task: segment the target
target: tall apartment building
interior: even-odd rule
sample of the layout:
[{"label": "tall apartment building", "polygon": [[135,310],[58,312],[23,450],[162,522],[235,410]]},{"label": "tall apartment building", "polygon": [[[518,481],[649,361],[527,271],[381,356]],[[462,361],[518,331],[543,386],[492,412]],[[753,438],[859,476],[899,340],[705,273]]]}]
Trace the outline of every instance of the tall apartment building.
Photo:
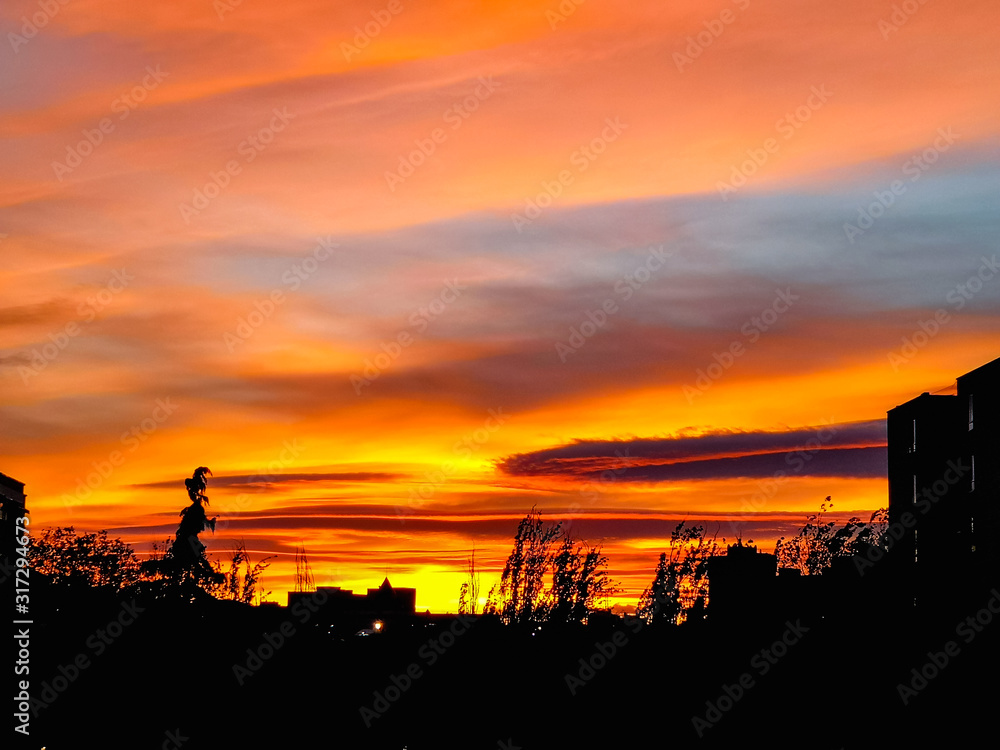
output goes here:
[{"label": "tall apartment building", "polygon": [[1000,405],[1000,358],[957,378],[956,395],[932,395],[927,393],[888,411],[889,522],[894,528],[907,530],[893,545],[892,563],[903,597],[917,604],[945,603],[961,593],[962,583],[972,578],[996,577],[1000,557]]},{"label": "tall apartment building", "polygon": [[11,556],[15,545],[15,519],[27,515],[26,504],[26,496],[24,492],[24,484],[0,472],[0,536],[0,556]]}]

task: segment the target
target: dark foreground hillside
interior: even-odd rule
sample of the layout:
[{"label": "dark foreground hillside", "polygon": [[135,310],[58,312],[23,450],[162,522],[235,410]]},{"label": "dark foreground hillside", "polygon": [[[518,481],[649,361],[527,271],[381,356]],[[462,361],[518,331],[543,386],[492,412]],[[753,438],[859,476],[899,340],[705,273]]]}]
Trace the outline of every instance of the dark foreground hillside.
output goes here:
[{"label": "dark foreground hillside", "polygon": [[372,636],[336,639],[284,608],[253,608],[215,601],[181,607],[150,603],[67,602],[33,633],[32,697],[50,702],[31,722],[31,747],[66,748],[387,748],[398,750],[613,747],[625,746],[724,747],[735,741],[788,743],[811,748],[868,748],[927,742],[944,734],[955,747],[991,731],[1000,638],[1000,595],[995,588],[970,599],[964,610],[921,620],[872,607],[840,617],[652,628],[635,622],[565,631],[514,632],[488,620]]}]

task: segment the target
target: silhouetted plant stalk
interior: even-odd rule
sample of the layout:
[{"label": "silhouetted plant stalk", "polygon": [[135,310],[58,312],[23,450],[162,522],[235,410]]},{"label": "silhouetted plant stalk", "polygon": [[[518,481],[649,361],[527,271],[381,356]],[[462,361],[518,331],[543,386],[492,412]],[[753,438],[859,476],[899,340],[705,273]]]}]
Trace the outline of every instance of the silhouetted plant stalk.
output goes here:
[{"label": "silhouetted plant stalk", "polygon": [[[585,622],[588,615],[597,609],[597,604],[619,590],[607,573],[608,558],[601,553],[600,548],[577,545],[572,538],[562,532],[561,523],[545,526],[536,507],[519,524],[512,549],[498,584],[491,588],[483,613],[498,615],[503,623],[510,625],[571,624]],[[551,584],[546,588],[546,577],[551,575]]]},{"label": "silhouetted plant stalk", "polygon": [[[242,539],[234,548],[229,571],[225,576],[225,582],[222,586],[222,592],[215,592],[217,597],[230,600],[242,602],[246,604],[261,603],[271,592],[263,592],[263,587],[261,579],[264,571],[269,567],[271,557],[266,557],[251,566],[251,560]],[[215,569],[219,570],[221,566],[217,564]]]},{"label": "silhouetted plant stalk", "polygon": [[706,539],[704,526],[686,526],[686,522],[682,522],[672,531],[669,551],[660,554],[653,581],[641,597],[635,614],[649,624],[658,623],[680,624],[690,619],[702,619],[708,602],[708,559],[722,553],[714,537],[710,540]]},{"label": "silhouetted plant stalk", "polygon": [[473,615],[477,613],[480,589],[480,577],[475,567],[475,549],[473,546],[473,550],[468,562],[468,580],[462,584],[460,591],[459,604],[459,614],[471,614]]},{"label": "silhouetted plant stalk", "polygon": [[885,508],[874,511],[867,523],[853,516],[838,531],[835,520],[825,520],[825,514],[834,506],[829,495],[821,504],[819,512],[811,514],[807,517],[806,523],[797,535],[787,540],[783,537],[776,542],[775,551],[779,568],[799,569],[803,575],[819,575],[831,567],[835,558],[848,558],[858,554],[863,554],[871,547],[882,547],[889,517]]}]

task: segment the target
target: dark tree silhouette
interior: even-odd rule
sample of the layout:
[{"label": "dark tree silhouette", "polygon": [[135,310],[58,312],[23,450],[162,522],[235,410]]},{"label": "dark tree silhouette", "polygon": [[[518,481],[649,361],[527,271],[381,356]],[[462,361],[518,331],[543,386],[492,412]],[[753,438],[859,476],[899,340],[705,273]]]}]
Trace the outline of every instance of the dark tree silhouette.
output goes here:
[{"label": "dark tree silhouette", "polygon": [[[143,567],[143,571],[154,577],[159,576],[165,580],[169,589],[178,588],[192,596],[216,593],[227,584],[227,576],[212,566],[206,555],[206,547],[199,539],[199,534],[207,528],[214,532],[216,518],[208,519],[203,506],[210,503],[205,493],[207,478],[212,472],[206,467],[198,467],[191,478],[184,480],[191,504],[180,512],[181,520],[173,541],[162,557],[153,557]],[[234,559],[234,567],[238,568],[243,559],[238,552]]]},{"label": "dark tree silhouette", "polygon": [[192,504],[180,512],[182,520],[176,533],[176,537],[170,551],[177,565],[183,569],[189,569],[208,564],[204,554],[206,549],[197,536],[208,527],[214,532],[216,517],[208,520],[203,504],[208,506],[209,502],[204,492],[207,487],[206,475],[211,475],[211,471],[206,467],[198,467],[192,477],[184,480]]},{"label": "dark tree silhouette", "polygon": [[[595,607],[597,601],[617,590],[606,571],[607,559],[598,548],[575,547],[573,539],[562,533],[561,524],[545,526],[537,509],[533,508],[518,525],[512,551],[508,557],[499,585],[491,589],[484,612],[498,615],[505,624],[522,625],[550,622],[564,624],[583,621]],[[551,570],[552,586],[545,590],[546,575]],[[558,550],[552,550],[561,537]]]},{"label": "dark tree silhouette", "polygon": [[572,539],[564,537],[558,551],[553,558],[553,566],[552,585],[548,605],[548,617],[555,622],[569,622],[575,620],[576,598],[576,584],[582,563],[580,553],[574,548]]},{"label": "dark tree silhouette", "polygon": [[140,580],[140,563],[131,546],[118,539],[109,539],[105,530],[94,533],[78,535],[72,527],[46,529],[41,538],[35,538],[29,550],[30,565],[32,569],[47,577],[52,585],[80,590],[87,588],[106,588],[117,593],[129,593],[136,589]]},{"label": "dark tree silhouette", "polygon": [[486,612],[497,613],[505,624],[523,625],[544,620],[541,596],[544,586],[544,576],[549,564],[551,547],[560,534],[560,524],[546,527],[542,524],[540,513],[534,507],[519,524],[514,541],[514,546],[507,560],[498,589],[491,589]]},{"label": "dark tree silhouette", "polygon": [[599,547],[574,546],[574,541],[565,535],[558,551],[552,559],[552,584],[546,606],[546,621],[555,624],[583,623],[590,612],[596,609],[600,599],[605,598],[618,590],[606,570],[608,559],[601,552]]},{"label": "dark tree silhouette", "polygon": [[867,523],[854,516],[838,530],[834,520],[825,520],[825,514],[834,506],[829,495],[821,504],[819,512],[809,515],[803,528],[793,537],[787,540],[783,537],[776,542],[775,551],[779,568],[797,568],[805,575],[819,575],[831,567],[834,559],[863,553],[869,546],[878,547],[882,545],[884,532],[887,525],[887,511],[881,508],[873,513]]},{"label": "dark tree silhouette", "polygon": [[703,617],[708,595],[708,560],[720,552],[714,539],[706,539],[704,526],[686,526],[686,522],[681,522],[672,532],[669,553],[661,553],[651,585],[643,592],[636,611],[637,615],[648,623],[661,623],[678,624],[687,620]]},{"label": "dark tree silhouette", "polygon": [[666,622],[675,623],[676,617],[680,611],[679,584],[676,575],[676,566],[668,565],[666,553],[661,553],[656,568],[653,582],[643,593],[636,611],[637,615],[648,623],[659,622]]}]

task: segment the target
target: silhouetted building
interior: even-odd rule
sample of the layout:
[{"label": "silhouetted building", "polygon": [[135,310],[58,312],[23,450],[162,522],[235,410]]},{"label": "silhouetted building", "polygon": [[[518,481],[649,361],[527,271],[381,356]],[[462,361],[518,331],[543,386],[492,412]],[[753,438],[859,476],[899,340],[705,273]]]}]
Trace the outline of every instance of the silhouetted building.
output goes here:
[{"label": "silhouetted building", "polygon": [[1000,358],[957,378],[957,395],[932,395],[927,393],[888,411],[889,527],[903,531],[890,557],[901,596],[906,603],[917,604],[932,602],[948,604],[952,596],[959,596],[957,584],[968,571],[989,569],[996,564],[1000,487]]},{"label": "silhouetted building", "polygon": [[416,588],[393,588],[387,576],[379,588],[369,588],[366,594],[357,594],[339,587],[318,587],[314,592],[288,592],[288,606],[293,607],[299,602],[315,602],[318,594],[324,595],[325,599],[319,608],[319,617],[329,625],[336,627],[343,632],[373,629],[374,622],[379,622],[389,627],[412,620],[415,616]]},{"label": "silhouetted building", "polygon": [[757,547],[740,543],[728,546],[726,555],[710,558],[708,562],[709,586],[709,618],[716,622],[739,622],[801,618],[814,621],[831,614],[864,611],[869,614],[882,608],[883,590],[864,585],[875,580],[871,575],[864,581],[853,557],[834,557],[829,568],[820,575],[803,575],[799,568],[778,568],[776,555],[758,552]]},{"label": "silhouetted building", "polygon": [[713,557],[708,560],[709,594],[708,616],[714,620],[729,620],[756,618],[772,610],[774,601],[777,560],[776,555],[759,552],[755,546],[743,545],[742,540],[736,544],[728,546],[726,555]]},{"label": "silhouetted building", "polygon": [[967,409],[968,423],[966,432],[969,461],[970,531],[972,549],[975,560],[982,561],[994,571],[1000,558],[1000,440],[1000,358],[959,377],[957,381],[960,406]]},{"label": "silhouetted building", "polygon": [[26,496],[24,492],[24,484],[0,472],[0,533],[2,537],[0,544],[0,555],[11,556],[15,545],[15,535],[14,530],[15,520],[28,514],[26,507]]}]

